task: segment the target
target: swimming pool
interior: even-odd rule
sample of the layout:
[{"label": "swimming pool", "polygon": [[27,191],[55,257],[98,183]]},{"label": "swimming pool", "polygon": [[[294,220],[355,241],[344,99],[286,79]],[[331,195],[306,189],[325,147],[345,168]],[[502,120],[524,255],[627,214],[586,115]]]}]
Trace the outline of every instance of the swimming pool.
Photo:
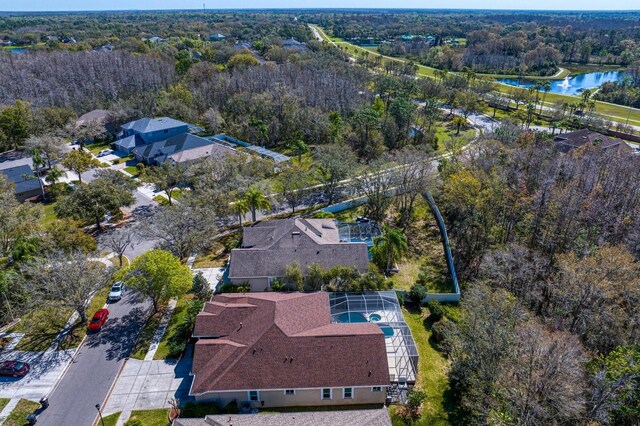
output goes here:
[{"label": "swimming pool", "polygon": [[369,321],[372,322],[379,322],[381,319],[381,315],[373,313],[375,314],[369,314]]},{"label": "swimming pool", "polygon": [[359,313],[355,312],[348,312],[341,314],[338,318],[338,322],[343,323],[363,323],[368,322],[365,316]]},{"label": "swimming pool", "polygon": [[393,328],[387,325],[384,325],[378,324],[380,328],[384,334],[385,338],[389,338],[393,336],[394,335],[394,331]]}]

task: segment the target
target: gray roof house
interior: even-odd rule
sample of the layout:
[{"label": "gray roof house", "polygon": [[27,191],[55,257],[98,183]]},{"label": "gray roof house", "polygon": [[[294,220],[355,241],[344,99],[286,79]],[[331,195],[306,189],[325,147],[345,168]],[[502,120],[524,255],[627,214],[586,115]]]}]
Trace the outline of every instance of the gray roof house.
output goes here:
[{"label": "gray roof house", "polygon": [[555,147],[560,151],[565,153],[584,146],[591,146],[600,148],[607,151],[615,151],[622,154],[634,153],[634,149],[621,139],[613,138],[585,128],[580,130],[575,131],[562,134],[556,135],[553,140]]},{"label": "gray roof house", "polygon": [[216,33],[209,36],[209,41],[222,41],[226,38],[225,37],[224,35],[220,33]]},{"label": "gray roof house", "polygon": [[37,197],[41,195],[41,182],[36,178],[32,169],[29,165],[23,165],[5,169],[1,169],[0,172],[6,176],[8,180],[14,183],[15,187],[14,193],[17,199],[21,202]]},{"label": "gray roof house", "polygon": [[184,163],[212,156],[223,158],[226,155],[237,155],[239,152],[234,149],[204,138],[187,133],[183,133],[164,140],[150,144],[141,146],[133,150],[133,154],[138,161],[153,165],[160,165],[167,161],[171,161],[174,164]]},{"label": "gray roof house", "polygon": [[272,279],[284,277],[286,266],[295,261],[300,265],[304,275],[309,265],[316,263],[326,269],[339,265],[355,267],[361,272],[367,272],[369,264],[368,248],[366,242],[345,242],[341,240],[337,221],[330,219],[315,219],[293,218],[259,222],[243,229],[243,239],[241,247],[231,251],[229,271],[229,280],[236,285],[249,284],[252,291],[266,291],[270,290]]},{"label": "gray roof house", "polygon": [[137,147],[161,141],[180,134],[187,133],[190,126],[189,124],[181,121],[166,117],[158,118],[144,118],[127,123],[121,127],[122,131],[118,140],[114,142],[115,149],[126,153],[130,153]]}]

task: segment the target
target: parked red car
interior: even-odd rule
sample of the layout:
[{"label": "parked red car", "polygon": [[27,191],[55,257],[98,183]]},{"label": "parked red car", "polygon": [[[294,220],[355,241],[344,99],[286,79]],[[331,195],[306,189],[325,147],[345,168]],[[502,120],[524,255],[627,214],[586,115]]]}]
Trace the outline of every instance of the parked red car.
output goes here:
[{"label": "parked red car", "polygon": [[27,363],[14,360],[0,362],[0,376],[4,376],[21,377],[25,376],[30,370],[30,365]]},{"label": "parked red car", "polygon": [[103,326],[108,319],[109,311],[104,308],[97,310],[93,316],[90,322],[88,327],[89,331],[100,331]]}]

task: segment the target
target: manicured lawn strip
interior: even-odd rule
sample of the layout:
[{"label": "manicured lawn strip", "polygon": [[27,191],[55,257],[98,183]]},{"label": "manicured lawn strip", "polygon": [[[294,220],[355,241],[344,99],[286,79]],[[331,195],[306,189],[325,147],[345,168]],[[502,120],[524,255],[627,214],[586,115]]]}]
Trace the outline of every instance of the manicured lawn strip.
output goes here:
[{"label": "manicured lawn strip", "polygon": [[179,298],[173,313],[169,321],[167,328],[154,356],[154,360],[163,360],[168,358],[170,350],[169,351],[168,343],[173,336],[179,331],[179,326],[184,320],[187,314],[187,309],[194,296],[190,293]]},{"label": "manicured lawn strip", "polygon": [[7,332],[26,333],[17,345],[16,350],[25,351],[43,351],[49,348],[59,333],[66,323],[72,313],[71,309],[58,309],[50,307],[43,307],[37,309],[22,316],[21,320]]},{"label": "manicured lawn strip", "polygon": [[[69,332],[61,343],[59,349],[64,350],[74,348],[78,346],[87,333],[87,324],[82,324],[79,318],[74,325],[74,329]],[[85,311],[86,319],[90,319],[96,311],[104,306],[106,302],[112,284],[110,282],[108,285],[98,290],[94,295]]]},{"label": "manicured lawn strip", "polygon": [[[121,414],[121,412],[117,412],[107,416],[103,417],[104,425],[105,426],[115,426]],[[101,426],[103,425],[99,423],[97,423]]]},{"label": "manicured lawn strip", "polygon": [[162,195],[157,195],[153,197],[153,200],[162,206],[167,206],[169,205],[169,201],[168,198]]},{"label": "manicured lawn strip", "polygon": [[138,170],[136,166],[135,165],[125,166],[124,171],[125,171],[130,174],[134,176],[134,177],[138,176]]},{"label": "manicured lawn strip", "polygon": [[104,142],[100,143],[93,144],[87,145],[85,145],[86,149],[88,149],[92,154],[96,155],[101,151],[106,149],[110,149],[110,142]]},{"label": "manicured lawn strip", "polygon": [[157,409],[153,410],[140,410],[132,411],[131,415],[130,420],[136,419],[140,421],[143,426],[165,426],[169,424],[168,419],[168,409]]},{"label": "manicured lawn strip", "polygon": [[166,305],[160,307],[159,311],[149,318],[145,324],[132,351],[131,358],[143,360],[148,350],[156,330],[162,318],[164,309],[166,308]]},{"label": "manicured lawn strip", "polygon": [[[423,404],[423,408],[420,419],[414,424],[427,426],[438,425],[450,425],[447,410],[453,402],[448,394],[449,386],[447,375],[449,363],[430,343],[431,332],[425,325],[426,316],[417,311],[411,312],[403,308],[404,319],[410,328],[419,353],[418,375],[416,387],[426,392],[427,396]],[[395,409],[391,407],[390,412],[396,425],[399,419],[394,415]]]},{"label": "manicured lawn strip", "polygon": [[0,413],[4,408],[9,402],[11,400],[8,398],[0,398]]},{"label": "manicured lawn strip", "polygon": [[412,259],[406,259],[398,264],[399,272],[388,279],[393,283],[393,290],[401,290],[410,291],[411,288],[416,282],[420,268],[420,261],[416,258]]},{"label": "manicured lawn strip", "polygon": [[21,399],[13,410],[7,418],[3,424],[3,426],[22,426],[27,424],[26,417],[27,415],[32,413],[40,407],[39,403],[31,401],[25,399]]},{"label": "manicured lawn strip", "polygon": [[44,214],[40,220],[41,225],[47,225],[51,223],[55,220],[57,219],[57,217],[55,211],[56,202],[52,203],[46,204],[42,204]]}]

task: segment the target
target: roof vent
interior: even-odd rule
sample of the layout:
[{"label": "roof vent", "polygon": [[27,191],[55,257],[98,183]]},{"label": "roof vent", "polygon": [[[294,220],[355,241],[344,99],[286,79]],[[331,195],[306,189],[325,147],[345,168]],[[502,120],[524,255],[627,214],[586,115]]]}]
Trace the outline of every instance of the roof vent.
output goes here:
[{"label": "roof vent", "polygon": [[288,360],[288,357],[285,357],[284,363],[285,361],[285,364]]},{"label": "roof vent", "polygon": [[300,232],[298,231],[293,231],[292,234],[292,235],[296,236],[294,235],[300,235]]},{"label": "roof vent", "polygon": [[372,373],[371,369],[370,371],[369,369],[368,376],[369,377],[370,377]]},{"label": "roof vent", "polygon": [[289,361],[289,363],[292,363],[293,361],[293,357],[291,357]]}]

